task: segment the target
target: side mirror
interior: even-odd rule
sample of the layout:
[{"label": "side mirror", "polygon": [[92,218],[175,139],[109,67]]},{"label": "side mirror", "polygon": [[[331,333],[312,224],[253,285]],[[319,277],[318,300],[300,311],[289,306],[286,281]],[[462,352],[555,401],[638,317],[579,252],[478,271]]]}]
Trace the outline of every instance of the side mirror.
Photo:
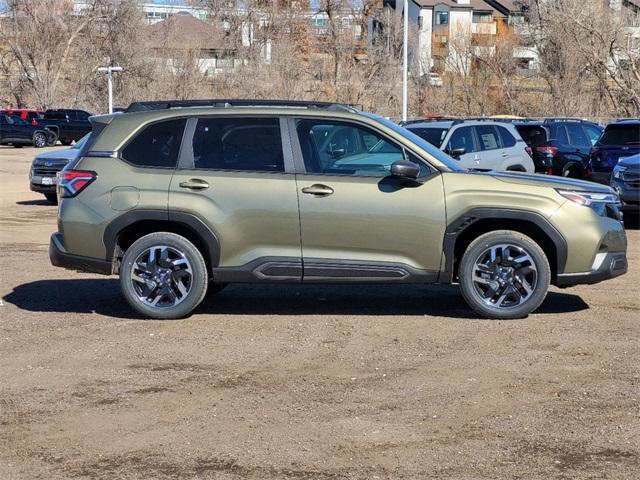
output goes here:
[{"label": "side mirror", "polygon": [[466,149],[464,148],[456,148],[447,152],[451,157],[455,159],[459,159],[460,156],[466,153]]},{"label": "side mirror", "polygon": [[390,170],[391,176],[395,177],[411,179],[413,180],[417,179],[420,173],[420,167],[414,163],[409,161],[404,160],[400,160],[395,162],[391,165]]}]

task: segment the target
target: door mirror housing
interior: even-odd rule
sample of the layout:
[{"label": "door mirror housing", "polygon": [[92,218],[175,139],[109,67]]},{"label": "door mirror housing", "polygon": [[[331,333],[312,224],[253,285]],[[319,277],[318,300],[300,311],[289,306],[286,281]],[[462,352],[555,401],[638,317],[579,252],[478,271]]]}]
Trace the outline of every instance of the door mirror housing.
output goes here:
[{"label": "door mirror housing", "polygon": [[420,167],[414,163],[406,160],[400,160],[393,163],[390,168],[391,176],[400,178],[404,178],[413,180],[417,179],[420,173]]},{"label": "door mirror housing", "polygon": [[460,156],[466,153],[466,149],[464,148],[456,148],[452,150],[451,150],[448,152],[451,157],[455,159],[459,159]]}]

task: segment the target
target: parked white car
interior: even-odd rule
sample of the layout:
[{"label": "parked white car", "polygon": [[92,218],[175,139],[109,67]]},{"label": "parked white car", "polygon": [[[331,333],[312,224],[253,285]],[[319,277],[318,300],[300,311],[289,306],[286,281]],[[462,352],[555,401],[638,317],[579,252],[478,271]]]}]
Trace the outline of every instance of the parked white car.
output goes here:
[{"label": "parked white car", "polygon": [[500,171],[518,171],[534,173],[535,169],[530,150],[513,125],[509,123],[492,121],[452,119],[454,120],[418,120],[404,123],[403,126],[443,151],[461,163],[463,167]]}]

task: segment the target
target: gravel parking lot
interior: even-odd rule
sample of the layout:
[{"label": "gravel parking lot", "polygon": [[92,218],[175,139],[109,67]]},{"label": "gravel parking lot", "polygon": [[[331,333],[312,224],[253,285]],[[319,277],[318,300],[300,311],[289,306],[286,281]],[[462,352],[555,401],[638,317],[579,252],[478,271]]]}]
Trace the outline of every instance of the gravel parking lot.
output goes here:
[{"label": "gravel parking lot", "polygon": [[56,208],[28,190],[27,171],[35,150],[0,147],[0,296],[0,479],[124,478],[307,479],[311,480],[340,479],[507,478],[640,479],[640,231],[629,229],[630,273],[606,283],[564,290],[553,288],[539,312],[521,321],[476,320],[455,288],[423,286],[232,286],[205,301],[191,318],[177,321],[149,321],[136,318],[120,296],[117,279],[70,272],[50,266],[48,255],[49,234],[56,229]]}]

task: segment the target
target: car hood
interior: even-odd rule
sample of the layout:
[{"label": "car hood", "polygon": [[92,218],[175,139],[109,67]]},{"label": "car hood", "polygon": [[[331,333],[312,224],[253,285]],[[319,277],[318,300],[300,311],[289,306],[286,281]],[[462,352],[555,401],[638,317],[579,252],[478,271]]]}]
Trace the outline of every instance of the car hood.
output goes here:
[{"label": "car hood", "polygon": [[640,167],[640,154],[637,154],[632,156],[621,158],[618,163],[618,166],[631,167],[636,167],[636,168]]},{"label": "car hood", "polygon": [[46,162],[67,163],[72,160],[76,159],[80,151],[80,149],[68,148],[61,150],[56,150],[44,153],[39,154],[35,157],[33,162],[35,166]]},{"label": "car hood", "polygon": [[489,175],[503,182],[520,184],[530,186],[540,186],[561,189],[575,190],[606,193],[612,192],[612,188],[592,182],[563,177],[539,174],[530,174],[515,172],[484,172],[479,175]]}]

